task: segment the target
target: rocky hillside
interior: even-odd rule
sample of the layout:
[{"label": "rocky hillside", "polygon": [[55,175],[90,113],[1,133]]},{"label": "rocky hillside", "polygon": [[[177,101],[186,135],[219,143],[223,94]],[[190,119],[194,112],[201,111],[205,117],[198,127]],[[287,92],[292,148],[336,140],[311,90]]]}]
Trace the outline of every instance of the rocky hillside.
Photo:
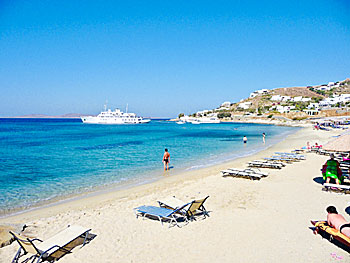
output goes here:
[{"label": "rocky hillside", "polygon": [[[233,104],[231,107],[231,111],[242,111],[239,107],[239,103],[250,102],[251,104],[248,109],[244,110],[250,112],[255,112],[258,110],[264,112],[272,106],[277,105],[288,105],[293,106],[297,105],[300,108],[304,108],[308,104],[317,102],[325,98],[330,97],[334,95],[345,94],[350,94],[350,79],[346,79],[346,80],[334,83],[334,87],[327,91],[322,91],[317,89],[323,86],[327,86],[326,84],[322,85],[312,86],[298,87],[294,87],[278,88],[270,90],[267,93],[259,94],[255,97],[245,99],[238,103]],[[280,102],[272,101],[271,98],[276,95],[285,96],[290,96],[291,98],[298,97],[309,98],[312,100],[308,103],[300,102]]]},{"label": "rocky hillside", "polygon": [[313,97],[324,99],[324,96],[317,93],[311,90],[307,87],[290,87],[288,88],[279,88],[272,90],[272,94],[276,95],[287,96],[295,97],[299,96],[312,98]]}]

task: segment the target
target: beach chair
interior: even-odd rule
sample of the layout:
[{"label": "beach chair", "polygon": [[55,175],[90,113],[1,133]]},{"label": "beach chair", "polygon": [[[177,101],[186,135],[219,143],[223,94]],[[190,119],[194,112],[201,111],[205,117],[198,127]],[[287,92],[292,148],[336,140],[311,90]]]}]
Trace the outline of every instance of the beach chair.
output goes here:
[{"label": "beach chair", "polygon": [[261,175],[262,177],[266,177],[270,174],[268,172],[264,172],[257,168],[257,169],[250,168],[246,168],[244,171],[248,173],[253,173],[259,175]]},{"label": "beach chair", "polygon": [[295,162],[298,161],[305,160],[305,157],[295,155],[291,155],[283,154],[285,155],[272,156],[275,157],[279,157],[283,159],[285,159],[289,161]]},{"label": "beach chair", "polygon": [[304,147],[300,149],[297,149],[291,151],[291,152],[296,154],[300,154],[305,152],[307,149],[307,147],[304,148]]},{"label": "beach chair", "polygon": [[257,168],[258,169],[248,168],[243,169],[231,168],[226,169],[228,170],[223,170],[229,172],[229,171],[234,172],[242,172],[247,173],[260,175],[264,176],[268,176],[268,173],[264,172],[263,172]]},{"label": "beach chair", "polygon": [[300,154],[290,153],[279,152],[275,152],[275,154],[279,154],[277,155],[288,158],[301,160],[305,160],[305,156]]},{"label": "beach chair", "polygon": [[347,194],[350,194],[350,185],[341,185],[329,183],[324,183],[323,186],[325,188],[321,189],[324,191],[333,192],[331,191],[335,192]]},{"label": "beach chair", "polygon": [[187,218],[181,211],[187,206],[191,204],[192,203],[187,203],[175,209],[170,209],[162,207],[150,206],[141,206],[133,209],[137,219],[140,216],[144,218],[147,217],[154,217],[158,219],[161,223],[162,226],[163,224],[163,220],[165,221],[169,221],[169,227],[177,225],[175,226],[182,227],[178,223],[178,219],[183,219],[186,225],[188,223],[188,219]]},{"label": "beach chair", "polygon": [[227,176],[240,177],[244,178],[248,178],[252,180],[260,180],[263,176],[263,175],[255,173],[251,170],[247,169],[239,170],[231,168],[230,169],[221,171],[221,172],[224,177]]},{"label": "beach chair", "polygon": [[286,164],[277,163],[273,162],[261,161],[252,161],[248,163],[248,167],[266,168],[277,169],[282,169],[285,165]]},{"label": "beach chair", "polygon": [[180,210],[177,210],[184,215],[189,219],[191,220],[195,220],[195,216],[202,215],[204,216],[204,219],[207,215],[209,218],[209,214],[207,211],[204,206],[205,201],[210,197],[208,196],[203,199],[194,200],[190,202],[188,206],[183,204],[185,204],[185,202],[174,197],[172,197],[166,200],[162,201],[158,201],[160,207],[175,210],[180,207],[184,208]]},{"label": "beach chair", "polygon": [[330,235],[330,241],[334,241],[332,240],[334,239],[338,241],[344,245],[349,249],[350,249],[350,238],[341,233],[340,231],[328,225],[326,221],[311,221],[311,222],[315,227],[315,232],[317,235],[320,231],[323,232],[328,233],[326,234]]},{"label": "beach chair", "polygon": [[20,247],[11,263],[17,263],[20,258],[21,257],[27,254],[32,254],[32,256],[26,260],[26,262],[30,260],[33,262],[53,261],[57,260],[67,253],[71,253],[71,250],[78,245],[82,244],[84,246],[91,230],[77,225],[72,225],[48,239],[44,241],[36,238],[34,239],[30,239],[10,231],[10,233],[18,243]]},{"label": "beach chair", "polygon": [[264,158],[265,160],[272,161],[277,161],[287,163],[289,164],[295,161],[297,160],[295,160],[290,158],[279,156],[273,156],[269,158]]}]

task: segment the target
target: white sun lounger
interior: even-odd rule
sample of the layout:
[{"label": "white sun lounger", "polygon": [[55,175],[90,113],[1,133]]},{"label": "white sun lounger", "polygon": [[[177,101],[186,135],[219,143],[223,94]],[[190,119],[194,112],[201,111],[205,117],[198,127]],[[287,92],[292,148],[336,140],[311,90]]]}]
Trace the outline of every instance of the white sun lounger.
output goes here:
[{"label": "white sun lounger", "polygon": [[276,154],[283,157],[292,158],[303,160],[305,160],[305,156],[303,155],[291,153],[275,152],[275,154]]},{"label": "white sun lounger", "polygon": [[18,262],[19,258],[24,255],[28,253],[33,254],[32,258],[32,262],[39,262],[48,260],[50,261],[57,260],[65,254],[70,252],[77,244],[79,238],[83,239],[82,245],[84,246],[86,242],[90,229],[85,228],[77,225],[72,225],[48,239],[44,241],[37,239],[30,239],[14,233],[10,232],[14,238],[18,243],[20,247],[15,256],[12,263]]},{"label": "white sun lounger", "polygon": [[274,156],[267,158],[267,157],[263,159],[270,161],[278,161],[282,162],[291,163],[294,161],[295,161],[295,160],[288,158],[284,158],[280,156]]},{"label": "white sun lounger", "polygon": [[248,178],[252,180],[256,180],[254,179],[260,180],[260,179],[265,176],[258,174],[254,173],[245,171],[246,170],[239,170],[227,169],[229,170],[224,170],[220,172],[224,175],[222,176],[230,176],[237,177]]},{"label": "white sun lounger", "polygon": [[334,191],[344,193],[349,193],[350,195],[350,185],[340,185],[328,183],[324,183],[323,186],[324,187],[323,190],[328,191]]},{"label": "white sun lounger", "polygon": [[286,165],[278,162],[259,161],[252,161],[248,163],[248,166],[251,167],[265,168],[280,169],[284,167]]},{"label": "white sun lounger", "polygon": [[246,168],[248,169],[245,169],[244,171],[253,173],[261,175],[265,177],[267,177],[269,174],[270,173],[261,171],[258,169]]},{"label": "white sun lounger", "polygon": [[255,174],[260,175],[265,177],[269,175],[267,172],[262,172],[262,171],[258,169],[248,168],[242,169],[232,168],[228,168],[227,170],[235,172],[235,171],[238,172],[242,172]]}]

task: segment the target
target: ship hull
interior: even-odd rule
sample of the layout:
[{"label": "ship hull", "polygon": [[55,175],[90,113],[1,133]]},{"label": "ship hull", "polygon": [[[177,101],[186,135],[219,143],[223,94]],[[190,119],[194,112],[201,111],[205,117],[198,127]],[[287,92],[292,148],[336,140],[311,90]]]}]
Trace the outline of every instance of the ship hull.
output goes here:
[{"label": "ship hull", "polygon": [[91,116],[87,116],[89,117],[81,117],[82,122],[88,124],[113,124],[117,125],[128,124],[139,124],[146,123],[150,122],[150,119],[133,119],[125,121],[123,121],[123,119],[119,118],[103,119],[97,117]]}]

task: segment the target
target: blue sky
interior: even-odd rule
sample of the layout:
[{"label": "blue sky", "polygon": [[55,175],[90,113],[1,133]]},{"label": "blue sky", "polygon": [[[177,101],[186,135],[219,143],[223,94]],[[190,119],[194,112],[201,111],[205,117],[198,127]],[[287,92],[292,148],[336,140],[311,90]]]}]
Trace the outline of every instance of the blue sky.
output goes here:
[{"label": "blue sky", "polygon": [[350,78],[350,0],[289,1],[251,1],[73,1],[37,0],[8,1],[0,0],[0,116],[13,116],[31,114],[99,113],[107,99],[109,106],[123,108],[129,103],[129,110],[143,116],[172,117],[181,112],[190,113],[199,110],[215,108],[224,101],[238,101],[256,89],[319,84]]}]

